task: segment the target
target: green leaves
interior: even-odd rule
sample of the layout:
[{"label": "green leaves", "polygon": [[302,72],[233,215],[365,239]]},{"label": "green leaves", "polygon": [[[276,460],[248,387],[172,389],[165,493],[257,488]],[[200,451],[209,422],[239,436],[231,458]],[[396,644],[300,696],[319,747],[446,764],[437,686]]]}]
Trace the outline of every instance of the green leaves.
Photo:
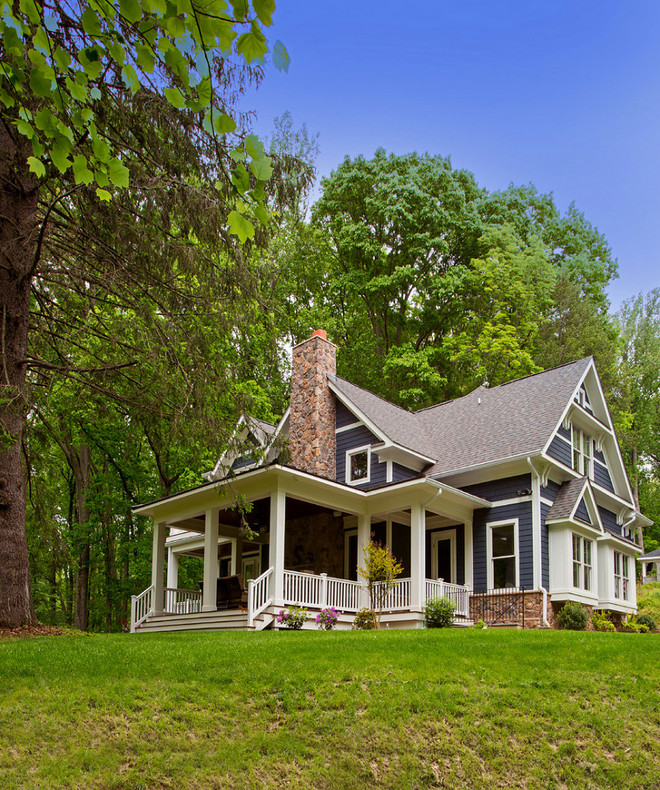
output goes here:
[{"label": "green leaves", "polygon": [[109,177],[113,184],[118,187],[128,187],[129,183],[129,173],[128,169],[120,160],[115,158],[110,161],[108,167],[108,171]]},{"label": "green leaves", "polygon": [[275,10],[275,4],[274,0],[253,0],[253,4],[254,10],[258,18],[264,25],[268,26],[272,25],[272,15]]},{"label": "green leaves", "polygon": [[29,156],[27,160],[29,167],[30,172],[34,173],[39,179],[45,177],[46,172],[44,164],[40,160],[33,156]]},{"label": "green leaves", "polygon": [[241,243],[245,243],[248,238],[253,239],[255,231],[254,225],[237,211],[231,211],[228,217],[229,232],[238,237]]},{"label": "green leaves", "polygon": [[142,9],[138,0],[119,0],[119,4],[120,14],[130,23],[134,23],[142,18]]},{"label": "green leaves", "polygon": [[81,155],[76,155],[73,160],[73,171],[76,184],[83,184],[88,185],[93,181],[94,176],[87,166],[87,161],[85,156]]},{"label": "green leaves", "polygon": [[46,98],[50,96],[52,91],[53,83],[45,68],[36,67],[31,69],[30,74],[30,87],[36,96],[43,98]]},{"label": "green leaves", "polygon": [[285,46],[280,40],[277,40],[274,45],[272,54],[273,64],[278,70],[288,72],[290,62],[290,58]]},{"label": "green leaves", "polygon": [[178,88],[166,88],[163,92],[165,97],[171,105],[178,109],[184,107],[185,103],[185,98],[181,92]]},{"label": "green leaves", "polygon": [[249,32],[243,33],[238,39],[236,45],[237,52],[242,55],[248,63],[263,60],[268,48],[266,39],[259,27],[257,22],[253,21]]}]

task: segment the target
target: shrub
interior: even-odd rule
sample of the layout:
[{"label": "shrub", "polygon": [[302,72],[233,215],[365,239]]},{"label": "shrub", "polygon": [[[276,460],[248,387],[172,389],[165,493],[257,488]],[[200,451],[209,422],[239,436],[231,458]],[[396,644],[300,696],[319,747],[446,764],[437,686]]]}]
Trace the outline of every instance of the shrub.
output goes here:
[{"label": "shrub", "polygon": [[456,607],[452,601],[445,597],[432,597],[427,599],[425,607],[426,623],[429,628],[439,628],[451,626],[453,623],[454,614]]},{"label": "shrub", "polygon": [[488,627],[487,626],[486,622],[482,619],[480,619],[473,624],[473,628],[476,629],[485,629]]},{"label": "shrub", "polygon": [[557,616],[557,624],[560,629],[581,631],[586,629],[589,616],[588,612],[580,603],[572,601],[568,601],[559,612]]},{"label": "shrub", "polygon": [[373,610],[366,608],[362,608],[357,612],[352,625],[353,630],[374,630],[376,627],[376,615]]},{"label": "shrub", "polygon": [[607,612],[594,610],[592,617],[592,623],[595,630],[603,632],[613,632],[617,630],[614,624],[609,618]]},{"label": "shrub", "polygon": [[300,630],[307,619],[308,614],[307,610],[300,606],[293,606],[286,610],[280,610],[276,620],[279,624],[284,625],[287,629]]},{"label": "shrub", "polygon": [[638,621],[634,616],[628,616],[622,623],[622,631],[630,633],[646,633],[650,630],[647,625]]},{"label": "shrub", "polygon": [[322,610],[316,617],[317,627],[322,630],[332,630],[338,622],[338,619],[341,612],[334,607],[330,607]]},{"label": "shrub", "polygon": [[637,623],[640,625],[644,625],[648,628],[649,632],[653,632],[657,630],[657,625],[655,620],[653,616],[647,613],[642,613],[637,616]]}]

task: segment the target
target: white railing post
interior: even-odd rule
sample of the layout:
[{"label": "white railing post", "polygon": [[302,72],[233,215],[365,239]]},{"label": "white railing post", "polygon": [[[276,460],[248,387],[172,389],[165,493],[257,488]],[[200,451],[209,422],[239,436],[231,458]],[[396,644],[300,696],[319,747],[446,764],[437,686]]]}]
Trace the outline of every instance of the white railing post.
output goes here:
[{"label": "white railing post", "polygon": [[320,599],[319,605],[323,610],[327,605],[327,596],[328,582],[327,573],[320,573],[321,580]]},{"label": "white railing post", "polygon": [[137,596],[133,595],[131,597],[131,608],[130,631],[131,633],[135,633],[136,611],[136,602]]},{"label": "white railing post", "polygon": [[250,629],[253,624],[254,600],[254,580],[250,579],[248,582],[248,612],[247,625]]}]

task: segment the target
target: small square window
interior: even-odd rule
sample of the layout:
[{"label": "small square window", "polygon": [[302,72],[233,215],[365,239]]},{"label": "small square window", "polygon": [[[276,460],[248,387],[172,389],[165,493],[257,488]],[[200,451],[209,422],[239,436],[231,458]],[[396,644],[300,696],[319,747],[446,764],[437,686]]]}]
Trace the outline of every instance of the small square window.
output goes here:
[{"label": "small square window", "polygon": [[361,448],[347,453],[346,474],[346,479],[348,483],[360,483],[369,482],[370,476],[370,453],[369,448]]}]

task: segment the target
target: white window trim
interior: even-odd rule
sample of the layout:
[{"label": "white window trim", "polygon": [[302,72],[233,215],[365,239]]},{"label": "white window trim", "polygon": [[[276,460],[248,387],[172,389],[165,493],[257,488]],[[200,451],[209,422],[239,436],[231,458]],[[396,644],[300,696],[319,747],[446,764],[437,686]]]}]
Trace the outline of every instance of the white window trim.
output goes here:
[{"label": "white window trim", "polygon": [[[571,534],[571,581],[574,589],[588,594],[593,594],[594,576],[594,556],[595,548],[593,540],[573,531]],[[573,555],[573,540],[574,536],[578,538],[580,542],[580,559],[576,561]],[[573,569],[575,564],[579,565],[580,586],[576,586],[574,583]],[[585,544],[590,543],[590,555],[591,563],[587,565],[585,559]],[[585,585],[585,569],[589,567],[590,583],[589,589]]]},{"label": "white window trim", "polygon": [[[520,587],[520,574],[519,535],[519,520],[515,518],[495,522],[491,522],[486,525],[488,529],[486,538],[487,568],[487,590],[493,590],[494,581],[493,564],[492,539],[492,529],[497,527],[513,525],[514,529],[514,544],[515,588]],[[503,588],[503,592],[510,588]]]},{"label": "white window trim", "polygon": [[[345,480],[348,485],[361,485],[370,482],[371,464],[371,445],[366,445],[346,451],[345,470]],[[367,476],[356,480],[351,480],[351,460],[352,456],[365,452],[367,455]]]},{"label": "white window trim", "polygon": [[[614,584],[613,589],[615,601],[630,601],[631,575],[631,558],[625,553],[614,550],[613,554],[614,566]],[[617,554],[620,558],[620,564],[621,574],[616,574],[616,560]],[[617,595],[617,580],[620,580],[620,594]],[[626,572],[624,575],[624,566]]]},{"label": "white window trim", "polygon": [[444,579],[445,582],[455,584],[457,576],[457,561],[456,557],[457,535],[456,529],[448,529],[431,533],[431,575],[433,579],[438,579],[438,565],[437,546],[440,540],[450,540],[450,579]]}]

